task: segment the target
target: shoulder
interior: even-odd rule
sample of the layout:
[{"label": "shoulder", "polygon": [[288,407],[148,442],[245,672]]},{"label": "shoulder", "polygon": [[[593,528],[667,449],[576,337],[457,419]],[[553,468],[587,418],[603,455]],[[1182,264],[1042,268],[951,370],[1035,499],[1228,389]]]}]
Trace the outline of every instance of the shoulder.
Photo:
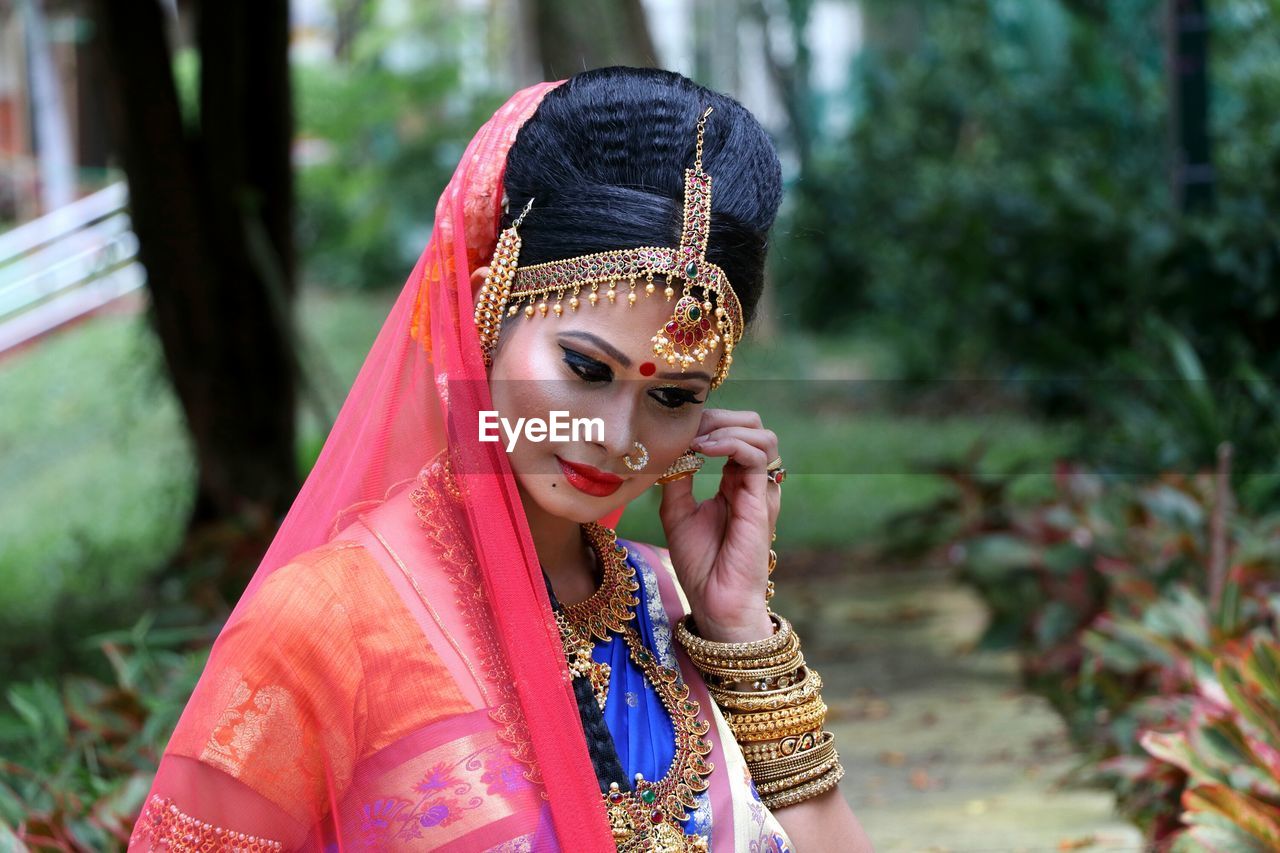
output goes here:
[{"label": "shoulder", "polygon": [[368,548],[353,539],[338,539],[297,555],[284,565],[269,574],[263,584],[271,583],[278,584],[288,581],[304,585],[327,586],[336,591],[344,589],[346,584],[359,576],[378,569],[377,562]]},{"label": "shoulder", "polygon": [[321,641],[331,643],[348,640],[352,623],[364,598],[354,592],[368,586],[378,567],[369,551],[355,542],[333,541],[296,556],[286,564],[270,572],[259,582],[250,588],[228,625],[228,632],[261,636],[266,631],[274,637],[286,636],[296,641]]},{"label": "shoulder", "polygon": [[346,539],[332,541],[297,555],[284,565],[270,572],[261,583],[259,595],[301,599],[314,598],[336,601],[350,598],[349,592],[374,573],[381,572],[374,555],[361,543]]}]

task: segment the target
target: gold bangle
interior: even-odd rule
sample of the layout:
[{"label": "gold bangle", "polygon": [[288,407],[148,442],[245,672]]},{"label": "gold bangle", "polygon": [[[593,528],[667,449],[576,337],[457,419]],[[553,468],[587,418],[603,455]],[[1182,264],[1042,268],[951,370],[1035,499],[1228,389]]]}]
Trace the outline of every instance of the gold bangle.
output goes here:
[{"label": "gold bangle", "polygon": [[790,756],[820,747],[825,741],[835,739],[830,731],[815,730],[795,736],[790,736],[767,742],[740,744],[744,757],[749,765],[760,762]]},{"label": "gold bangle", "polygon": [[768,657],[757,658],[753,661],[727,661],[720,658],[697,658],[690,656],[690,659],[698,669],[704,672],[714,671],[733,672],[749,672],[757,670],[765,670],[791,663],[794,670],[796,658],[800,653],[800,643]]},{"label": "gold bangle", "polygon": [[699,669],[715,668],[728,670],[741,671],[777,666],[794,659],[800,651],[800,645],[797,639],[793,639],[787,646],[775,653],[765,656],[747,659],[736,659],[728,658],[690,655],[691,659]]},{"label": "gold bangle", "polygon": [[797,652],[796,656],[788,661],[777,665],[753,669],[731,669],[695,664],[702,674],[717,677],[729,684],[740,682],[753,682],[785,675],[789,675],[803,667],[805,663],[803,653]]},{"label": "gold bangle", "polygon": [[741,743],[756,743],[775,740],[818,730],[822,724],[798,720],[793,722],[769,724],[763,723],[756,723],[732,728],[735,739]]},{"label": "gold bangle", "polygon": [[748,764],[753,780],[760,782],[774,782],[809,770],[814,766],[828,762],[838,758],[834,737],[825,739],[818,747],[791,756],[767,761],[750,762]]},{"label": "gold bangle", "polygon": [[813,767],[778,780],[760,782],[756,784],[757,791],[760,795],[777,794],[796,787],[804,783],[820,777],[831,770],[838,759],[834,758],[829,758]]},{"label": "gold bangle", "polygon": [[768,614],[775,627],[775,633],[764,639],[742,643],[726,643],[704,639],[693,633],[689,625],[693,620],[691,615],[686,615],[676,623],[676,638],[689,654],[691,658],[714,658],[736,660],[750,660],[763,656],[775,654],[791,642],[794,632],[790,622],[776,613],[769,610]]},{"label": "gold bangle", "polygon": [[726,714],[726,721],[738,740],[754,741],[771,740],[812,730],[821,729],[827,714],[827,707],[820,697],[802,706],[782,712],[765,712],[741,715]]},{"label": "gold bangle", "polygon": [[793,805],[827,792],[836,786],[843,777],[845,770],[838,760],[826,775],[812,781],[777,794],[764,795],[761,799],[767,808],[774,810]]},{"label": "gold bangle", "polygon": [[821,708],[825,713],[825,704],[819,695],[801,704],[781,709],[765,711],[726,714],[726,720],[730,722],[741,722],[745,724],[760,722],[786,721],[817,714]]},{"label": "gold bangle", "polygon": [[756,692],[731,691],[720,688],[708,686],[709,693],[719,706],[732,710],[743,712],[776,710],[801,704],[820,692],[823,684],[820,674],[806,668],[806,675],[798,684],[775,690]]}]

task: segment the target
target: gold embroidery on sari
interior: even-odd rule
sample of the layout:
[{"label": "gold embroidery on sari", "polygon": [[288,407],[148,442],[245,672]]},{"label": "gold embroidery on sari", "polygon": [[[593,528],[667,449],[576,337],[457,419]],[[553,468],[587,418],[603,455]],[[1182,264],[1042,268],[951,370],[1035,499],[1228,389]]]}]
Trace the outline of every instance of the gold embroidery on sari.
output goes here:
[{"label": "gold embroidery on sari", "polygon": [[273,738],[273,749],[279,748],[286,754],[295,754],[300,745],[296,706],[289,691],[278,685],[267,685],[254,690],[235,670],[224,670],[219,686],[221,713],[200,756],[200,760],[226,771],[239,778],[243,775],[245,765],[268,734]]},{"label": "gold embroidery on sari", "polygon": [[461,500],[461,494],[447,467],[445,450],[423,469],[420,485],[410,494],[418,518],[437,548],[446,572],[455,588],[464,618],[475,641],[480,666],[500,700],[492,705],[489,715],[501,728],[499,734],[510,746],[512,757],[528,766],[524,776],[539,786],[542,781],[525,721],[519,706],[517,692],[496,639],[487,627],[492,621],[477,563],[457,520],[456,508],[447,504],[440,496],[446,492],[456,502]]},{"label": "gold embroidery on sari", "polygon": [[221,853],[226,850],[241,853],[265,853],[283,850],[283,843],[274,840],[233,831],[197,819],[183,812],[168,798],[153,794],[140,816],[139,823],[152,848],[166,850],[172,853]]}]

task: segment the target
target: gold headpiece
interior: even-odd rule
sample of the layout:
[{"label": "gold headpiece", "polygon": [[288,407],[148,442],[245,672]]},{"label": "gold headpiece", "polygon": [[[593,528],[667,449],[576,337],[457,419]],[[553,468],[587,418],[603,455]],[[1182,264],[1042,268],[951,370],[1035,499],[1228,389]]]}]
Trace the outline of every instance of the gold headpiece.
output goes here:
[{"label": "gold headpiece", "polygon": [[[517,266],[521,242],[517,229],[532,206],[532,199],[521,214],[499,236],[488,274],[479,294],[474,315],[486,364],[490,364],[504,317],[515,316],[523,300],[525,316],[562,315],[566,301],[571,312],[579,309],[581,288],[591,287],[585,301],[594,307],[600,299],[599,285],[607,284],[605,295],[612,304],[618,297],[617,281],[630,282],[625,298],[630,307],[637,301],[637,279],[644,279],[646,297],[656,292],[655,277],[665,277],[664,295],[669,302],[675,294],[671,279],[683,279],[683,291],[669,320],[652,337],[654,355],[671,365],[679,365],[682,371],[695,361],[702,363],[710,351],[723,341],[724,351],[712,375],[711,388],[718,386],[728,373],[734,346],[742,336],[742,307],[723,270],[705,259],[711,212],[711,177],[702,170],[703,138],[709,107],[698,120],[695,164],[685,171],[682,233],[679,248],[649,246],[597,253],[524,267]],[[692,293],[695,287],[702,290],[702,302]]]}]

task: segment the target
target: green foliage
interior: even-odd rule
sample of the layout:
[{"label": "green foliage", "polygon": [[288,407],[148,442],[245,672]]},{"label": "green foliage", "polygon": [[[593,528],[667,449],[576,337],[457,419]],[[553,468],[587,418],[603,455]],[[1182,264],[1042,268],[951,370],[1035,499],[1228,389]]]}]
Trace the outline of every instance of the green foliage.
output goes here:
[{"label": "green foliage", "polygon": [[[1079,411],[1096,419],[1083,458],[1152,475],[1173,466],[1188,471],[1213,463],[1212,448],[1226,438],[1236,443],[1240,470],[1272,472],[1280,450],[1272,404],[1257,393],[1280,373],[1280,220],[1276,209],[1280,193],[1280,59],[1274,40],[1280,4],[1226,0],[1212,5],[1211,115],[1217,206],[1196,216],[1183,216],[1173,202],[1164,2],[1091,3],[1063,0],[953,0],[945,3],[867,3],[868,43],[855,68],[857,118],[846,136],[817,144],[811,166],[790,191],[774,258],[782,303],[804,323],[823,329],[870,328],[895,343],[909,379],[1000,377],[1048,412]],[[1209,380],[1223,382],[1212,391],[1215,422],[1177,411],[1187,405],[1203,410],[1203,391],[1165,380],[1182,376],[1169,356],[1171,335],[1183,337]],[[1254,507],[1275,494],[1274,484],[1243,489],[1242,499]],[[1147,418],[1119,416],[1116,409],[1150,409]],[[1155,438],[1146,430],[1173,413]]]},{"label": "green foliage", "polygon": [[1143,476],[1150,472],[1191,469],[1213,463],[1218,447],[1225,441],[1232,443],[1238,495],[1243,504],[1252,508],[1272,507],[1280,493],[1280,471],[1275,464],[1280,448],[1280,394],[1274,381],[1248,362],[1240,363],[1231,377],[1213,378],[1187,336],[1168,324],[1152,319],[1147,325],[1147,345],[1116,356],[1116,364],[1134,379],[1097,384],[1102,389],[1084,434],[1090,437],[1089,457],[1111,472]]},{"label": "green foliage", "polygon": [[141,317],[100,317],[44,341],[31,350],[10,355],[0,365],[0,481],[8,485],[6,499],[0,501],[0,575],[5,579],[0,604],[0,672],[7,676],[65,666],[83,655],[77,643],[89,632],[133,618],[137,611],[136,596],[141,580],[179,545],[193,493],[193,469],[179,407],[164,377],[158,344]]},{"label": "green foliage", "polygon": [[[867,311],[897,335],[912,375],[935,376],[958,358],[971,369],[1013,359],[1021,366],[1077,369],[1095,364],[1098,353],[1128,344],[1130,319],[1146,304],[1139,289],[1150,284],[1135,272],[1150,267],[1172,242],[1163,176],[1164,104],[1158,2],[1127,3],[1103,23],[1077,17],[1052,0],[1013,4],[987,0],[929,4],[906,48],[881,48],[873,41],[857,60],[860,114],[848,137],[831,146],[795,190],[788,269],[820,287],[790,289],[804,318],[813,323],[845,324]],[[839,282],[840,300],[830,301],[832,282]]]},{"label": "green foliage", "polygon": [[[1280,598],[1274,591],[1280,576],[1280,516],[1225,516],[1232,497],[1209,475],[1167,474],[1154,481],[1110,481],[1074,466],[1060,467],[1055,498],[1025,508],[1010,505],[1003,492],[970,473],[950,473],[970,496],[949,552],[961,577],[975,586],[993,609],[985,645],[1020,648],[1027,680],[1055,704],[1088,758],[1080,776],[1112,785],[1122,810],[1142,826],[1152,841],[1163,843],[1184,834],[1179,811],[1200,795],[1184,794],[1188,770],[1165,753],[1141,749],[1143,732],[1194,729],[1190,750],[1206,762],[1202,752],[1223,748],[1225,733],[1213,728],[1233,692],[1257,699],[1255,687],[1237,687],[1245,668],[1223,667],[1246,640],[1273,653],[1280,642]],[[1241,755],[1231,760],[1225,784],[1268,794],[1272,755]],[[1220,546],[1229,556],[1221,601],[1209,602],[1215,514],[1222,520]],[[1228,837],[1236,829],[1214,818],[1204,837]],[[1150,743],[1170,744],[1158,734]]]},{"label": "green foliage", "polygon": [[[362,288],[400,287],[427,242],[437,200],[476,128],[500,105],[502,99],[468,79],[464,48],[480,36],[471,31],[474,16],[454,11],[447,15],[434,4],[414,8],[411,19],[392,33],[375,27],[360,32],[350,62],[294,67],[298,107],[299,150],[305,152],[299,173],[298,240],[307,279],[325,285]],[[422,40],[412,66],[395,58],[417,39]]]},{"label": "green foliage", "polygon": [[111,667],[112,679],[104,681],[72,674],[57,682],[41,679],[8,687],[0,713],[0,832],[33,847],[86,850],[123,849],[148,789],[164,745],[204,665],[215,626],[186,629],[156,629],[149,614],[127,630],[104,634],[87,641],[100,650]]}]

